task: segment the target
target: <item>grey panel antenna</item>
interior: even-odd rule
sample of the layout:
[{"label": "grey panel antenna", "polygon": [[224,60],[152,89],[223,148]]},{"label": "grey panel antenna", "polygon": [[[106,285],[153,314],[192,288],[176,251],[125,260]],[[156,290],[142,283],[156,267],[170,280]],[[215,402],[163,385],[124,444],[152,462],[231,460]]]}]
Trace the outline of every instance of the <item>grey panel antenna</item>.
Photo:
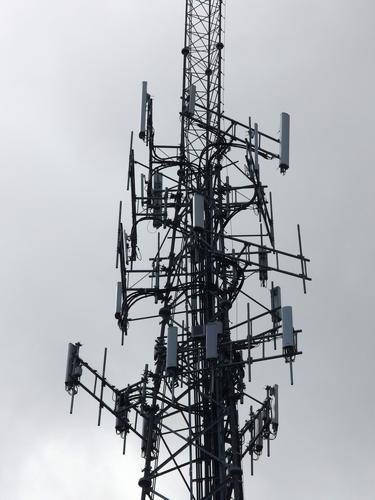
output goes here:
[{"label": "grey panel antenna", "polygon": [[278,392],[278,384],[275,384],[271,390],[271,393],[273,397],[272,402],[272,418],[271,422],[273,430],[275,433],[277,431],[279,423],[279,413]]},{"label": "grey panel antenna", "polygon": [[193,225],[194,229],[204,229],[204,197],[202,194],[198,193],[194,193],[193,198]]},{"label": "grey panel antenna", "polygon": [[116,433],[120,434],[129,433],[129,428],[128,415],[130,408],[130,403],[126,394],[124,393],[116,394],[115,411],[117,415],[115,425]]},{"label": "grey panel antenna", "polygon": [[259,278],[263,285],[265,284],[265,283],[268,279],[268,253],[266,249],[267,248],[261,247],[258,249],[259,265]]},{"label": "grey panel antenna", "polygon": [[144,415],[142,421],[142,434],[141,449],[142,457],[144,457],[146,453],[149,430],[149,415]]},{"label": "grey panel antenna", "polygon": [[256,122],[254,125],[254,168],[257,174],[259,174],[259,134],[258,125]]},{"label": "grey panel antenna", "polygon": [[154,227],[158,228],[162,226],[162,217],[163,215],[162,211],[163,199],[162,201],[163,193],[163,175],[159,172],[155,172],[153,179],[153,213],[154,217],[153,224]]},{"label": "grey panel antenna", "polygon": [[121,315],[122,305],[122,282],[118,282],[117,285],[116,304],[116,308],[115,317],[116,319],[120,319]]},{"label": "grey panel antenna", "polygon": [[195,85],[191,85],[190,88],[189,97],[188,108],[188,112],[190,116],[193,116],[195,111],[196,93],[196,87]]},{"label": "grey panel antenna", "polygon": [[144,140],[146,135],[146,123],[147,101],[147,81],[143,81],[142,83],[142,87],[141,108],[141,117],[140,130],[139,137]]},{"label": "grey panel antenna", "polygon": [[176,371],[177,367],[177,360],[178,338],[178,331],[177,327],[173,326],[168,326],[167,347],[167,353],[166,364],[167,374],[174,375]]},{"label": "grey panel antenna", "polygon": [[195,338],[200,338],[204,337],[205,333],[205,327],[202,325],[193,325],[192,328],[192,337]]},{"label": "grey panel antenna", "polygon": [[292,311],[292,306],[284,306],[282,309],[282,320],[283,338],[282,336],[283,342],[283,346],[284,352],[289,353],[294,351],[295,342],[294,339],[293,318]]},{"label": "grey panel antenna", "polygon": [[281,317],[281,289],[279,286],[275,286],[277,287],[273,287],[270,291],[271,297],[271,306],[273,322],[276,324],[280,322],[282,318]]},{"label": "grey panel antenna", "polygon": [[125,230],[124,233],[124,239],[125,259],[127,266],[129,262],[129,237],[126,232]]},{"label": "grey panel antenna", "polygon": [[82,373],[82,369],[80,365],[79,358],[79,354],[80,344],[78,343],[75,344],[69,343],[68,348],[67,362],[66,371],[65,384],[66,390],[70,391],[74,390],[75,386],[78,385],[79,379]]},{"label": "grey panel antenna", "polygon": [[222,332],[222,322],[208,322],[205,327],[206,335],[206,359],[216,359],[218,355],[218,337]]},{"label": "grey panel antenna", "polygon": [[255,445],[255,450],[259,453],[261,453],[263,449],[263,442],[262,429],[263,425],[262,416],[262,412],[260,412],[256,418],[255,421],[255,438],[256,436]]},{"label": "grey panel antenna", "polygon": [[146,178],[145,174],[141,174],[141,196],[142,200],[141,201],[142,205],[144,204],[145,192],[145,184]]},{"label": "grey panel antenna", "polygon": [[290,137],[290,117],[288,113],[281,113],[280,134],[280,164],[279,166],[281,173],[285,173],[289,166],[289,159]]}]

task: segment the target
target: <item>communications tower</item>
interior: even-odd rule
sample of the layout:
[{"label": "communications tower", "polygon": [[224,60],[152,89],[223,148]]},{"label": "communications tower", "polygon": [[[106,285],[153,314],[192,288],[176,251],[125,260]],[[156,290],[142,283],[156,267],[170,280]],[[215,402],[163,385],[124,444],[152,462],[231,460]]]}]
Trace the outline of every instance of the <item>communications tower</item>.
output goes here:
[{"label": "communications tower", "polygon": [[[299,225],[297,233],[298,249],[296,254],[277,249],[275,241],[272,199],[261,179],[267,162],[276,163],[283,175],[289,169],[289,115],[281,112],[280,131],[275,137],[262,131],[252,119],[241,123],[224,114],[223,101],[224,0],[186,0],[184,44],[182,49],[183,69],[179,138],[174,145],[158,144],[153,123],[153,101],[146,81],[142,85],[140,137],[147,149],[147,161],[140,161],[135,158],[133,132],[131,138],[127,186],[131,199],[131,212],[124,223],[120,204],[117,245],[117,266],[120,272],[115,316],[124,342],[134,321],[143,321],[150,334],[149,341],[155,343],[154,360],[148,359],[139,381],[128,381],[118,389],[106,377],[106,349],[101,374],[81,358],[79,343],[69,345],[65,385],[73,400],[80,387],[88,392],[99,404],[99,425],[103,408],[114,415],[116,432],[123,438],[124,448],[128,434],[138,435],[144,465],[139,481],[141,500],[162,498],[173,500],[165,490],[160,490],[158,478],[168,475],[181,481],[181,499],[200,500],[244,500],[243,476],[276,436],[278,428],[278,384],[266,387],[264,400],[259,401],[248,393],[254,364],[279,358],[288,363],[293,384],[292,363],[300,352],[297,342],[299,331],[293,326],[292,306],[283,305],[277,279],[282,274],[301,279],[306,293],[308,259],[303,256]],[[151,259],[140,261],[146,228],[150,223],[154,229],[154,250]],[[238,412],[241,405],[248,418],[241,419]],[[87,380],[91,373],[93,385]],[[250,463],[244,467],[247,455]]]}]

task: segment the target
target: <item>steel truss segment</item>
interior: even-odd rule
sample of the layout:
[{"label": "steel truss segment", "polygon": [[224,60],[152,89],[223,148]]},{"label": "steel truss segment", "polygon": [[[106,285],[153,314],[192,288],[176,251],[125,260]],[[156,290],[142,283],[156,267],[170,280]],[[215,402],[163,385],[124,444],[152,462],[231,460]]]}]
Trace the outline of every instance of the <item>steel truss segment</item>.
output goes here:
[{"label": "steel truss segment", "polygon": [[[184,77],[184,92],[183,101],[188,103],[193,85],[195,89],[196,118],[209,126],[219,129],[219,116],[211,111],[220,111],[222,103],[222,72],[221,59],[223,31],[222,26],[222,10],[223,4],[222,0],[203,1],[187,0],[186,7],[186,63]],[[190,165],[196,167],[199,163],[200,154],[207,144],[207,140],[212,139],[212,134],[208,134],[198,126],[195,121],[185,117],[185,150]]]}]

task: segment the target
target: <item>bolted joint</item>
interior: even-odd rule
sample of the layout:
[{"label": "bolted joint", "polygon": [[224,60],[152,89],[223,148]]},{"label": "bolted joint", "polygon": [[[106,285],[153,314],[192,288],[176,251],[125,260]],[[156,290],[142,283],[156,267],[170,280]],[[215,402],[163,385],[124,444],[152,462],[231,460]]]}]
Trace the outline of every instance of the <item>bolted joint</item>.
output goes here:
[{"label": "bolted joint", "polygon": [[168,306],[164,306],[166,307],[162,307],[159,311],[159,315],[164,321],[168,321],[170,319],[171,315],[171,308]]},{"label": "bolted joint", "polygon": [[283,353],[285,357],[285,362],[288,363],[295,357],[296,351],[295,347],[293,346],[288,346],[283,348]]},{"label": "bolted joint", "polygon": [[220,163],[216,163],[214,167],[216,175],[217,174],[223,169],[223,168],[221,164]]},{"label": "bolted joint", "polygon": [[150,477],[146,476],[143,476],[143,477],[139,479],[138,484],[145,492],[149,493],[151,490],[152,481]]},{"label": "bolted joint", "polygon": [[161,357],[165,356],[166,350],[166,348],[163,343],[163,341],[160,337],[156,340],[154,348],[154,358],[155,362],[161,355]]},{"label": "bolted joint", "polygon": [[233,478],[241,478],[243,474],[242,468],[239,466],[233,465],[229,465],[228,470],[229,476]]},{"label": "bolted joint", "polygon": [[177,173],[178,177],[182,179],[183,181],[185,178],[185,173],[184,169],[178,169]]},{"label": "bolted joint", "polygon": [[232,305],[231,301],[227,299],[223,299],[221,302],[221,307],[223,310],[227,310],[227,312],[230,308],[231,310]]}]

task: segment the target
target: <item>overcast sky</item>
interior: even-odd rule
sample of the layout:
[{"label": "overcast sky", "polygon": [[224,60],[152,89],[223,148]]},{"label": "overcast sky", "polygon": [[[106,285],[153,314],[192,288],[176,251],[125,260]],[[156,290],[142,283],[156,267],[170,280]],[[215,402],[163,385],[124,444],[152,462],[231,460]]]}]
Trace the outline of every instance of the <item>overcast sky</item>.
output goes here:
[{"label": "overcast sky", "polygon": [[[108,374],[118,387],[138,380],[143,364],[150,361],[157,325],[130,334],[124,350],[119,348],[119,334],[113,317],[116,275],[114,268],[118,200],[123,198],[130,129],[138,130],[140,82],[147,78],[155,100],[156,129],[161,142],[176,144],[181,76],[184,0],[0,0],[0,151],[2,195],[0,201],[1,238],[0,299],[2,408],[0,414],[0,496],[5,500],[66,500],[91,499],[132,500],[140,497],[137,482],[141,468],[139,442],[130,442],[124,459],[111,417],[105,416],[101,429],[96,428],[96,404],[80,392],[73,417],[69,415],[69,400],[63,388],[67,342],[80,340],[84,345],[82,356],[99,369],[105,345],[109,347]],[[295,224],[302,224],[304,251],[312,260],[310,271],[313,281],[305,297],[298,282],[285,283],[294,312],[296,326],[303,328],[302,355],[295,364],[296,385],[291,389],[284,364],[267,366],[252,383],[256,392],[267,381],[280,384],[280,431],[269,459],[262,457],[251,479],[245,469],[246,499],[278,500],[372,500],[374,493],[374,330],[374,173],[375,5],[373,0],[227,0],[225,83],[225,113],[244,122],[250,114],[266,132],[277,133],[280,111],[288,111],[292,116],[291,169],[284,178],[275,169],[272,178],[277,242],[283,249],[296,251]],[[177,483],[169,493],[172,500],[180,498]]]}]

